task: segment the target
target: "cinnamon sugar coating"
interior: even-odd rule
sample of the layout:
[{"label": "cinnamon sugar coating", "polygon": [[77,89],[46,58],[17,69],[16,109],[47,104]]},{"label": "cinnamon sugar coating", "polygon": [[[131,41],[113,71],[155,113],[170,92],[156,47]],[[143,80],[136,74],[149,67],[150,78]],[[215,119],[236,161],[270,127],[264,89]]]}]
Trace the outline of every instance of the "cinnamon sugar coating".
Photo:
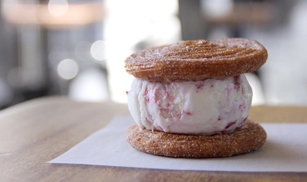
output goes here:
[{"label": "cinnamon sugar coating", "polygon": [[208,79],[208,78],[221,79],[232,76],[236,76],[241,74],[255,71],[261,67],[265,63],[268,56],[267,50],[259,43],[257,41],[239,38],[232,38],[226,39],[212,41],[200,40],[185,41],[169,45],[168,45],[146,49],[133,54],[125,60],[125,65],[126,71],[137,78],[160,82],[185,81],[194,81]]},{"label": "cinnamon sugar coating", "polygon": [[232,134],[218,134],[209,136],[205,135],[197,135],[177,134],[167,133],[158,131],[140,130],[135,124],[127,130],[127,141],[135,148],[146,153],[162,156],[181,158],[208,158],[227,157],[247,153],[260,148],[265,142],[267,136],[265,130],[258,124],[250,120],[248,120],[244,126],[236,129]]}]

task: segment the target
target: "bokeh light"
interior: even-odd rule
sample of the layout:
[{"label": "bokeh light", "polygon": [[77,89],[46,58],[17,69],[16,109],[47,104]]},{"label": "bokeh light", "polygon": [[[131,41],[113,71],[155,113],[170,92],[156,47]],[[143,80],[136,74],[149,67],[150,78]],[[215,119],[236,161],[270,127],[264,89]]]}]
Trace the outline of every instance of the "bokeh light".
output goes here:
[{"label": "bokeh light", "polygon": [[57,70],[60,77],[66,80],[68,80],[72,79],[77,76],[79,69],[78,65],[76,61],[71,59],[63,59],[58,65]]},{"label": "bokeh light", "polygon": [[50,0],[48,4],[48,9],[50,14],[56,17],[59,17],[63,15],[67,12],[68,8],[68,4],[67,0]]},{"label": "bokeh light", "polygon": [[99,41],[94,42],[91,47],[91,50],[90,51],[93,58],[98,61],[102,61],[106,60],[106,50],[107,44],[106,42],[102,40],[97,40]]}]

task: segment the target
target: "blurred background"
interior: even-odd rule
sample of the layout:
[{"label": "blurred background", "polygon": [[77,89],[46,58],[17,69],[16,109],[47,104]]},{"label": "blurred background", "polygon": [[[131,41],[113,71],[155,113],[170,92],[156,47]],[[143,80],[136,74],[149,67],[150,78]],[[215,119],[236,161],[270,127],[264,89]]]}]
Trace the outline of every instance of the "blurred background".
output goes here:
[{"label": "blurred background", "polygon": [[229,37],[241,37],[258,40],[266,47],[269,53],[269,58],[266,64],[259,70],[247,76],[254,90],[253,104],[307,105],[307,1],[303,0],[157,0],[2,0],[0,6],[0,109],[31,99],[46,96],[66,96],[76,100],[98,102],[110,99],[117,102],[126,102],[126,91],[130,89],[131,76],[124,71],[124,59],[134,52],[152,46],[173,43],[181,40],[204,39],[217,39]]}]

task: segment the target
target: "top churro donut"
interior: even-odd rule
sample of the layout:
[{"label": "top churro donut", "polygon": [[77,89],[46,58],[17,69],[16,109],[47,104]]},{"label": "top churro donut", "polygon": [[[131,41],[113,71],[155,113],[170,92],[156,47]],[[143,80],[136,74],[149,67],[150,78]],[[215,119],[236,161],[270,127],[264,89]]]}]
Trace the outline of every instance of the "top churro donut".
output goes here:
[{"label": "top churro donut", "polygon": [[133,54],[125,60],[125,67],[127,72],[133,75],[137,78],[144,79],[151,81],[161,82],[184,81],[194,81],[208,79],[223,79],[227,77],[240,75],[241,74],[255,71],[261,67],[265,62],[268,56],[267,50],[259,43],[257,41],[239,38],[229,38],[231,39],[226,39],[210,41],[202,40],[185,41],[169,45],[168,45],[146,49]]}]

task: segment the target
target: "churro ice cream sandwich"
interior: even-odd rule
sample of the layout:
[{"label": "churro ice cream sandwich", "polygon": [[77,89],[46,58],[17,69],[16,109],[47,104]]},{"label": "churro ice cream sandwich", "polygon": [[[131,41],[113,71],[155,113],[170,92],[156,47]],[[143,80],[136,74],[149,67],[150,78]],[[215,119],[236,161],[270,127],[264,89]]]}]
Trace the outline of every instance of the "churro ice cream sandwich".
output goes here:
[{"label": "churro ice cream sandwich", "polygon": [[128,107],[135,124],[127,130],[127,140],[131,146],[139,150],[150,154],[170,157],[195,158],[227,157],[247,153],[259,148],[266,142],[266,131],[257,123],[248,119],[252,98],[252,90],[244,74],[258,70],[266,61],[268,56],[267,50],[258,41],[238,38],[210,41],[202,40],[184,41],[169,45],[154,47],[137,52],[133,54],[125,60],[126,71],[135,77],[128,93]]}]

